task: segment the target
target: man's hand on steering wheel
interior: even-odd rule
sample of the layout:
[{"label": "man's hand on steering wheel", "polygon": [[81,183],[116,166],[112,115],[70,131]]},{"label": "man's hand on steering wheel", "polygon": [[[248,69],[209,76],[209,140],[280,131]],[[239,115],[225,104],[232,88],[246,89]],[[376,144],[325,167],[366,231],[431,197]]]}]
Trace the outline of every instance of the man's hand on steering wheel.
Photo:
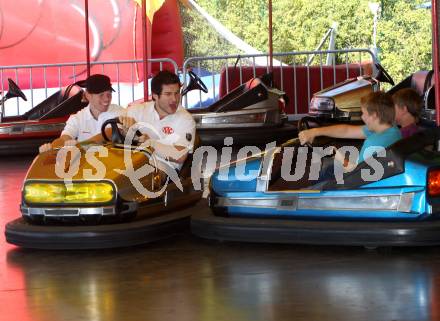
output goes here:
[{"label": "man's hand on steering wheel", "polygon": [[150,137],[146,134],[142,134],[142,135],[138,137],[137,141],[140,143],[143,143],[150,139]]},{"label": "man's hand on steering wheel", "polygon": [[133,118],[128,116],[119,116],[119,121],[122,127],[121,130],[123,135],[126,136],[129,130],[131,130],[135,131],[135,137],[133,141],[138,144],[142,143],[146,141],[151,138],[146,134],[142,134],[139,129],[137,125],[137,121]]},{"label": "man's hand on steering wheel", "polygon": [[[105,141],[109,141],[113,143],[120,144],[124,144],[127,133],[131,130],[135,132],[131,144],[137,144],[143,142],[136,138],[139,137],[143,137],[143,141],[149,139],[148,135],[142,135],[139,131],[136,125],[137,122],[131,117],[122,116],[115,118],[106,120],[103,124],[101,130],[101,134],[104,140]],[[111,125],[111,131],[106,128],[109,125]]]},{"label": "man's hand on steering wheel", "polygon": [[136,120],[134,118],[124,115],[122,115],[118,117],[119,122],[122,127],[121,126],[122,133],[125,137],[130,128],[134,125],[136,124]]}]

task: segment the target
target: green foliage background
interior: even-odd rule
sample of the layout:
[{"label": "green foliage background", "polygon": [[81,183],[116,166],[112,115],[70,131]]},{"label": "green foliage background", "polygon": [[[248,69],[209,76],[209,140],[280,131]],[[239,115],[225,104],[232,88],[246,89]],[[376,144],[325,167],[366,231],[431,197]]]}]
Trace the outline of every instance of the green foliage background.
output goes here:
[{"label": "green foliage background", "polygon": [[[368,48],[372,47],[373,16],[368,6],[368,0],[335,0],[331,1],[317,0],[273,0],[273,40],[274,52],[281,52],[314,50],[327,30],[335,21],[338,25],[336,43],[336,49],[357,48]],[[420,69],[431,69],[431,9],[422,9],[417,6],[425,0],[410,1],[406,0],[382,0],[377,29],[377,41],[379,61],[393,77],[395,81],[399,81],[409,74]],[[236,35],[252,46],[264,52],[268,52],[268,0],[197,0],[197,3]],[[182,13],[187,57],[235,54],[240,53],[219,36],[197,13],[182,6]]]}]

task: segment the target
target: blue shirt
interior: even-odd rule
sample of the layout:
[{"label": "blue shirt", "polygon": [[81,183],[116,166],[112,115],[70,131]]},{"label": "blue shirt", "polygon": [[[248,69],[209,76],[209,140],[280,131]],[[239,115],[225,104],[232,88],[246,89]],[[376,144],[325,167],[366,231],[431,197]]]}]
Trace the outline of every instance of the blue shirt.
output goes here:
[{"label": "blue shirt", "polygon": [[[381,147],[385,148],[391,145],[402,138],[400,130],[395,126],[393,126],[388,129],[384,131],[379,133],[370,131],[367,126],[363,126],[362,130],[366,138],[363,144],[360,152],[359,157],[358,163],[360,163],[366,159],[370,157]],[[369,147],[379,147],[377,148],[372,148]]]}]

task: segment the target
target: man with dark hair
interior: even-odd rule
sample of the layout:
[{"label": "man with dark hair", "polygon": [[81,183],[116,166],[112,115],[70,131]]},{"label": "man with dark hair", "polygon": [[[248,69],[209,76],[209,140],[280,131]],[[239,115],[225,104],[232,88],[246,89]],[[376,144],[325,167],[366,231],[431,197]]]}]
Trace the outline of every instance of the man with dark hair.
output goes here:
[{"label": "man with dark hair", "polygon": [[[362,97],[361,101],[362,119],[365,125],[354,125],[342,124],[331,126],[313,128],[299,133],[299,137],[301,144],[313,142],[314,138],[320,136],[325,136],[337,138],[365,139],[361,149],[357,163],[351,164],[346,164],[346,170],[349,171],[355,167],[356,165],[372,155],[379,148],[385,148],[391,145],[395,142],[402,138],[399,129],[393,125],[395,117],[394,104],[391,96],[383,92],[374,92]],[[342,161],[344,158],[337,154],[334,157]]]},{"label": "man with dark hair", "polygon": [[405,88],[397,91],[392,97],[394,102],[395,112],[395,119],[396,123],[400,126],[401,133],[403,138],[411,136],[421,129],[417,126],[422,108],[422,100],[418,93],[414,89],[410,88]]},{"label": "man with dark hair", "polygon": [[166,85],[179,84],[180,86],[180,80],[178,76],[174,73],[167,70],[163,70],[163,71],[158,72],[152,80],[151,83],[151,92],[157,95],[160,95],[162,91],[162,85]]},{"label": "man with dark hair", "polygon": [[195,137],[195,122],[190,113],[183,108],[180,103],[180,88],[181,86],[179,78],[176,74],[164,70],[155,75],[151,82],[152,95],[153,101],[130,106],[127,111],[126,115],[119,117],[125,131],[127,132],[130,127],[136,124],[136,128],[142,133],[140,140],[142,142],[148,141],[149,146],[155,151],[160,158],[168,159],[171,166],[175,168],[180,168],[186,158],[188,152],[192,151]]},{"label": "man with dark hair", "polygon": [[117,105],[111,104],[113,88],[109,77],[101,74],[95,74],[90,76],[85,80],[77,83],[80,87],[85,87],[84,97],[90,104],[75,114],[70,116],[66,123],[65,127],[60,136],[51,143],[43,144],[39,149],[40,153],[50,150],[54,148],[62,147],[66,145],[74,145],[80,142],[89,141],[98,143],[102,141],[101,130],[101,126],[106,120],[117,117],[123,113],[124,109]]}]

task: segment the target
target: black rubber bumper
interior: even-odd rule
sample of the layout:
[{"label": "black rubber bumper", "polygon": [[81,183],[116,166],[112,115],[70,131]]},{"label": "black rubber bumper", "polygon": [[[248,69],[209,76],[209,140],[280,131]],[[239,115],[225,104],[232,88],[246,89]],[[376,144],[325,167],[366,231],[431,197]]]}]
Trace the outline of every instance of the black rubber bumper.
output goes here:
[{"label": "black rubber bumper", "polygon": [[27,222],[21,218],[7,223],[5,230],[5,234],[7,242],[21,247],[39,249],[93,249],[125,247],[148,243],[167,238],[189,231],[190,223],[190,215],[194,213],[195,209],[199,203],[196,203],[196,205],[180,210],[167,213],[160,216],[136,220],[129,222],[116,224],[64,226],[56,225],[35,225]]},{"label": "black rubber bumper", "polygon": [[232,128],[214,129],[197,129],[197,133],[199,136],[201,141],[201,145],[216,146],[223,145],[225,137],[233,137],[234,145],[238,145],[242,146],[249,145],[249,146],[266,144],[275,141],[281,143],[298,135],[298,131],[296,125],[289,123],[287,123],[280,127],[262,128],[258,128],[236,129]]},{"label": "black rubber bumper", "polygon": [[308,244],[319,245],[337,245],[373,247],[388,246],[424,246],[440,244],[440,221],[402,222],[387,222],[307,221],[280,219],[242,218],[222,217],[214,216],[209,210],[193,215],[191,219],[191,229],[193,234],[203,238],[226,241],[273,243]]}]

